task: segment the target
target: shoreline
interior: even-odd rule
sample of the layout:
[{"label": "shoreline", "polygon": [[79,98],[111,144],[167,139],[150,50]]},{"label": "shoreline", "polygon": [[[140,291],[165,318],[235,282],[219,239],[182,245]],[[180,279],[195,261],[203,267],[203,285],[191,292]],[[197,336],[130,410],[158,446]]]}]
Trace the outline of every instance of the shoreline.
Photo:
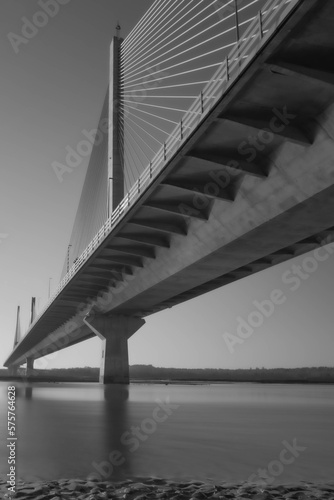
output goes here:
[{"label": "shoreline", "polygon": [[139,500],[161,499],[180,500],[202,499],[241,500],[251,499],[258,500],[332,500],[334,496],[334,481],[329,481],[322,483],[316,483],[303,481],[295,483],[267,485],[252,484],[244,482],[224,483],[217,485],[200,481],[175,481],[157,478],[140,478],[115,482],[102,481],[83,479],[61,479],[45,481],[31,482],[18,481],[16,485],[16,491],[15,495],[8,495],[5,476],[0,476],[0,492],[5,500],[12,498],[19,498],[23,500],[42,500],[46,499],[59,500],[65,499],[92,500],[112,499]]},{"label": "shoreline", "polygon": [[[151,379],[135,379],[130,380],[129,384],[144,384],[177,385],[202,385],[235,384],[274,384],[291,385],[295,384],[304,385],[334,385],[334,381],[318,380],[196,380],[162,379],[153,380]],[[54,384],[59,383],[99,383],[99,380],[86,379],[51,379],[48,377],[9,377],[0,376],[0,382],[3,381],[11,382],[46,383]]]}]

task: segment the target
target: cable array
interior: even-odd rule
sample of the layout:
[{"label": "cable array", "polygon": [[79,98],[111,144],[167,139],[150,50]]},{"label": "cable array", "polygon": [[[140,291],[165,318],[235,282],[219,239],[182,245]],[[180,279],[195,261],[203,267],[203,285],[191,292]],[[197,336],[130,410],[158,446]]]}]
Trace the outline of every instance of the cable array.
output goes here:
[{"label": "cable array", "polygon": [[129,187],[129,183],[133,184],[175,128],[203,88],[208,83],[231,49],[239,43],[245,32],[267,0],[156,0],[141,20],[121,44],[121,79],[120,84],[122,108],[119,116],[120,140],[120,148],[123,153],[124,163],[125,187],[127,192]]},{"label": "cable array", "polygon": [[[242,40],[245,32],[267,0],[156,0],[138,24],[123,42],[120,51],[120,104],[118,118],[118,143],[124,171],[124,192],[128,194],[141,174],[164,145],[168,137],[172,137],[186,112],[191,114],[199,111],[188,111],[203,89],[224,61],[227,54]],[[66,275],[69,254],[70,265],[79,256],[106,219],[108,191],[108,140],[106,135],[101,145],[94,146],[89,163],[81,197],[63,267],[62,276]],[[109,102],[107,94],[104,102],[100,120],[108,118]],[[209,93],[204,99],[215,99],[215,93]],[[190,128],[185,120],[182,126],[184,130]]]},{"label": "cable array", "polygon": [[[108,134],[103,133],[101,142],[93,146],[87,169],[85,178],[68,246],[65,253],[61,277],[65,276],[68,270],[68,263],[70,268],[74,262],[82,253],[107,218],[108,176]],[[109,105],[109,91],[106,92],[99,120],[99,129],[101,122],[108,119]]]}]

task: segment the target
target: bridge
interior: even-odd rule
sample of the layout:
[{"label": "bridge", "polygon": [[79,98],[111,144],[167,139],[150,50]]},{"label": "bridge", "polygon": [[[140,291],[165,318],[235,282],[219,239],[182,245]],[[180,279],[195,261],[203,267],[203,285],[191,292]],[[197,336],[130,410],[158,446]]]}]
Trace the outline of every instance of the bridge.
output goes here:
[{"label": "bridge", "polygon": [[37,317],[33,313],[29,329],[21,341],[17,336],[13,351],[4,364],[14,374],[20,365],[27,363],[27,374],[33,376],[33,360],[98,335],[102,342],[100,381],[106,383],[129,383],[127,340],[145,323],[145,317],[312,250],[319,260],[324,259],[324,246],[334,240],[334,76],[333,71],[334,35],[334,3],[329,0],[177,0],[157,0],[124,41],[117,33],[111,44],[110,80],[66,257],[63,277],[54,294]]}]

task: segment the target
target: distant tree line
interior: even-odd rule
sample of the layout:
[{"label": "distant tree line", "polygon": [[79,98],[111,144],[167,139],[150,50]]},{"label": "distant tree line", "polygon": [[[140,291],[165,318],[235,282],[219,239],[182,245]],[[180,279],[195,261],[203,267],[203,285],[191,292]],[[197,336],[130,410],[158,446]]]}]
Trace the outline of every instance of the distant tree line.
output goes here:
[{"label": "distant tree line", "polygon": [[[271,383],[275,382],[294,383],[334,383],[334,367],[288,368],[274,368],[270,369],[262,368],[236,369],[201,369],[161,368],[150,365],[134,365],[130,367],[130,379],[134,381],[143,380],[172,382],[177,381],[232,382],[254,382]],[[69,381],[96,382],[99,378],[99,368],[85,367],[83,368],[66,368],[47,370],[36,370],[34,375],[38,380],[49,381]],[[0,378],[5,379],[9,378],[7,369],[2,369],[0,372]],[[21,368],[21,375],[24,376],[25,369]]]},{"label": "distant tree line", "polygon": [[268,369],[264,368],[236,369],[191,369],[169,368],[158,368],[151,365],[135,365],[130,367],[130,375],[132,379],[168,380],[193,381],[208,381],[247,382],[334,382],[334,367],[292,368],[278,368]]},{"label": "distant tree line", "polygon": [[[99,380],[99,368],[86,367],[82,368],[78,367],[76,368],[67,368],[51,369],[49,370],[45,369],[41,370],[35,369],[34,372],[34,377],[40,381],[57,381],[70,382],[74,381],[87,382],[95,382]],[[0,379],[8,379],[8,370],[4,369],[0,369]],[[25,377],[25,368],[19,368],[19,373],[18,377]]]}]

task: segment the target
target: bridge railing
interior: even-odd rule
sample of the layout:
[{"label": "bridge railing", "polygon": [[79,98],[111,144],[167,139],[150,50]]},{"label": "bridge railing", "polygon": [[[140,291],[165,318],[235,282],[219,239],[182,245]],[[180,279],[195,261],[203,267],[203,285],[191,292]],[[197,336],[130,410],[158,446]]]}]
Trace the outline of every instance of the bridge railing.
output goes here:
[{"label": "bridge railing", "polygon": [[268,40],[288,14],[303,0],[268,0],[263,9],[258,12],[258,16],[254,19],[214,75],[210,82],[206,85],[185,114],[180,122],[174,129],[161,148],[105,223],[59,284],[54,293],[41,312],[29,328],[28,333],[78,271],[87,261],[139,198],[145,190],[165,167],[171,159],[223,96],[227,90],[250,63],[259,50]]}]

